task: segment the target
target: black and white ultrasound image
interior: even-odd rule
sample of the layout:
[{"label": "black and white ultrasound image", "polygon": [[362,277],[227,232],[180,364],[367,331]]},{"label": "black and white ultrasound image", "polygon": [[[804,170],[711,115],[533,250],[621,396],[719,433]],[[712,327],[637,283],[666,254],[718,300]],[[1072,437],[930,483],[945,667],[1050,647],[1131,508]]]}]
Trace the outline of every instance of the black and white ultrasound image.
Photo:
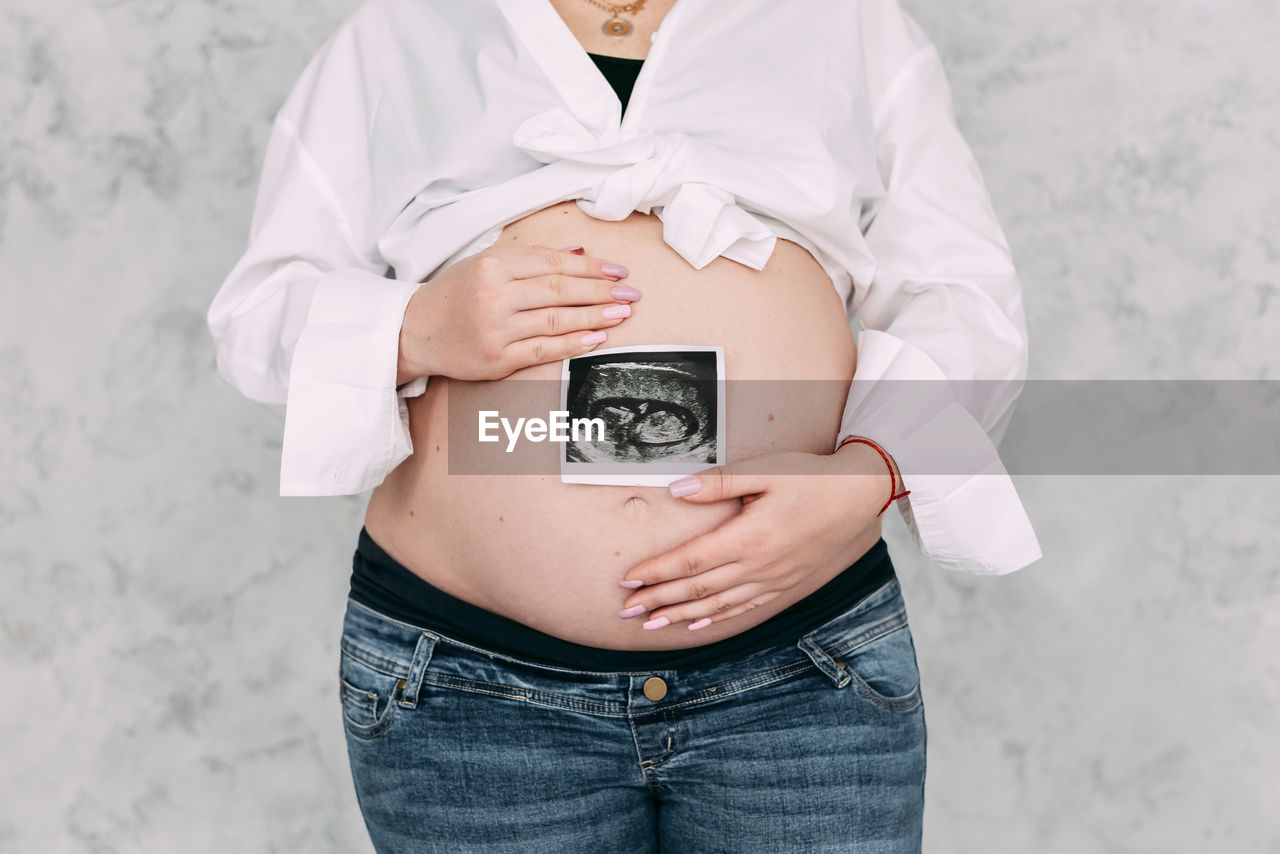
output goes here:
[{"label": "black and white ultrasound image", "polygon": [[570,462],[593,463],[716,463],[718,436],[717,365],[715,352],[674,351],[670,352],[647,352],[581,357],[570,362],[567,404],[570,419],[600,419],[604,424],[603,441],[595,431],[584,431],[565,445],[565,459]]}]

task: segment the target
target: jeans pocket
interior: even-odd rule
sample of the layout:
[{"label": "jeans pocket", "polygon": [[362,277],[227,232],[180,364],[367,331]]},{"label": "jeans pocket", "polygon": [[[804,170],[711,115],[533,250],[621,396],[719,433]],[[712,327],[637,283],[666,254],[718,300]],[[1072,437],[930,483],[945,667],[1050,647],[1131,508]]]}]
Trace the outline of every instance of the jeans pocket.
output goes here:
[{"label": "jeans pocket", "polygon": [[893,711],[908,711],[921,704],[921,681],[912,633],[904,610],[879,623],[880,631],[835,645],[825,651],[850,678],[853,688],[862,696],[879,707]]},{"label": "jeans pocket", "polygon": [[349,648],[344,644],[340,654],[339,689],[345,727],[352,735],[366,739],[376,737],[386,732],[394,722],[397,707],[405,689],[406,679],[399,674]]}]

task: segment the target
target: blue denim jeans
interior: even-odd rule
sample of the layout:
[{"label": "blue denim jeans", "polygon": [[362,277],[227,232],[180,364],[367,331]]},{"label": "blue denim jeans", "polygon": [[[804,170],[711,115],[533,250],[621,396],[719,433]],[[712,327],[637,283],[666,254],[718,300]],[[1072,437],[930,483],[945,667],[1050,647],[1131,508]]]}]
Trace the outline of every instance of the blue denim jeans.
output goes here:
[{"label": "blue denim jeans", "polygon": [[358,803],[377,853],[496,852],[575,854],[582,852],[727,852],[858,852],[862,854],[904,854],[921,851],[926,749],[926,730],[917,660],[899,583],[896,577],[843,613],[783,644],[728,662],[680,670],[593,672],[568,669],[502,655],[385,616],[348,598],[341,640],[339,687],[348,752]]}]

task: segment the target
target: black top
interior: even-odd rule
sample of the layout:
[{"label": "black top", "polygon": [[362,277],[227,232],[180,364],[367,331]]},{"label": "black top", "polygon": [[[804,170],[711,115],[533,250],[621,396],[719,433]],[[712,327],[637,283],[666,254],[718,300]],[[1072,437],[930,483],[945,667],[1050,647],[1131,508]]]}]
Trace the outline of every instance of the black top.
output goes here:
[{"label": "black top", "polygon": [[[353,562],[349,597],[392,618],[442,634],[490,651],[579,670],[613,671],[671,669],[699,666],[733,660],[780,644],[794,644],[801,635],[849,609],[892,579],[896,574],[883,539],[878,540],[863,556],[819,589],[761,623],[734,636],[686,649],[662,650],[614,650],[578,644],[548,634],[450,595],[421,578],[386,553],[362,526]],[[628,592],[619,587],[619,609]],[[675,630],[688,632],[684,623],[676,623]]]},{"label": "black top", "polygon": [[624,58],[588,53],[608,82],[617,94],[621,102],[623,115],[625,113],[636,79],[645,60]]}]

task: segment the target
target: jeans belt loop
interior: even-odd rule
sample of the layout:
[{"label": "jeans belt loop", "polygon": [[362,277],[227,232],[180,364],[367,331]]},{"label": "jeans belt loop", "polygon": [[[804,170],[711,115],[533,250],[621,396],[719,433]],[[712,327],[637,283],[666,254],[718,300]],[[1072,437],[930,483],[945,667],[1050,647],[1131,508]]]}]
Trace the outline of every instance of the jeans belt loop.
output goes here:
[{"label": "jeans belt loop", "polygon": [[816,667],[834,681],[836,688],[842,688],[851,681],[851,677],[845,668],[840,666],[833,657],[823,650],[810,633],[802,636],[796,644],[812,661]]},{"label": "jeans belt loop", "polygon": [[423,632],[418,639],[409,672],[399,705],[406,708],[416,708],[422,682],[427,668],[431,660],[438,637],[428,632]]}]

